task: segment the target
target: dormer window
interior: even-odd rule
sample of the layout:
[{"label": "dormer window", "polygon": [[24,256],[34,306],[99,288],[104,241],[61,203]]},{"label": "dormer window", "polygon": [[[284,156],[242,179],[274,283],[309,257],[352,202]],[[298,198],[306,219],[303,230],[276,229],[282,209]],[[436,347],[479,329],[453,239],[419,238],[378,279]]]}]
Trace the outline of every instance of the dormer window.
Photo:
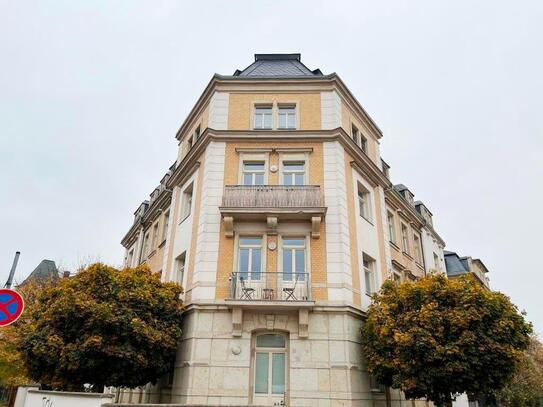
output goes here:
[{"label": "dormer window", "polygon": [[255,105],[254,122],[254,129],[265,130],[272,130],[272,125],[273,109],[272,105]]}]

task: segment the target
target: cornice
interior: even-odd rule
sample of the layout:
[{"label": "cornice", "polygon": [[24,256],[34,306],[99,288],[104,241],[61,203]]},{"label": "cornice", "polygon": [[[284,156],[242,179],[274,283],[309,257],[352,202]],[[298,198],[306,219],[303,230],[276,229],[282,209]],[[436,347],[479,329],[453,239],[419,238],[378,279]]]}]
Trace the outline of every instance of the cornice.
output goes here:
[{"label": "cornice", "polygon": [[170,204],[171,201],[172,189],[164,189],[156,199],[151,204],[143,217],[133,224],[121,241],[121,244],[126,248],[130,247],[137,238],[140,227],[145,229],[148,227],[154,222],[159,214]]}]

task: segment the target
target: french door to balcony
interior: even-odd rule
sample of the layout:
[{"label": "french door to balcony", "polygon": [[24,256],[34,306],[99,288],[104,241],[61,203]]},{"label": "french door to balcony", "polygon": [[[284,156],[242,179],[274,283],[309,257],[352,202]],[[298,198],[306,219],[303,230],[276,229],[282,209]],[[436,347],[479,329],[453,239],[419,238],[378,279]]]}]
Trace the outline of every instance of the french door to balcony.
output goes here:
[{"label": "french door to balcony", "polygon": [[240,237],[239,243],[238,268],[240,278],[246,281],[251,280],[260,280],[263,265],[262,250],[262,237]]}]

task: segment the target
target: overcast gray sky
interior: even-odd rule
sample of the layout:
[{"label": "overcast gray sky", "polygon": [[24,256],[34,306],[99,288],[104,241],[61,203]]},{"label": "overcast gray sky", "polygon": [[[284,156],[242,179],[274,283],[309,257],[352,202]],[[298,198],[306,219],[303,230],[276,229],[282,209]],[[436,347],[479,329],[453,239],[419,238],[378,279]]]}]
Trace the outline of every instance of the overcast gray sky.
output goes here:
[{"label": "overcast gray sky", "polygon": [[382,156],[392,167],[393,182],[406,184],[433,211],[436,227],[450,250],[482,259],[489,269],[492,287],[508,294],[543,334],[543,276],[538,259],[541,254],[543,191],[543,126],[542,122],[543,68],[543,2],[539,1],[309,1],[227,1],[223,2],[139,1],[0,1],[0,255],[3,285],[16,250],[22,251],[16,278],[22,280],[43,258],[53,259],[70,269],[91,258],[120,265],[123,253],[119,242],[131,224],[133,211],[149,194],[176,157],[175,133],[214,72],[229,74],[252,63],[254,52],[301,52],[303,62],[326,73],[337,72],[383,130]]}]

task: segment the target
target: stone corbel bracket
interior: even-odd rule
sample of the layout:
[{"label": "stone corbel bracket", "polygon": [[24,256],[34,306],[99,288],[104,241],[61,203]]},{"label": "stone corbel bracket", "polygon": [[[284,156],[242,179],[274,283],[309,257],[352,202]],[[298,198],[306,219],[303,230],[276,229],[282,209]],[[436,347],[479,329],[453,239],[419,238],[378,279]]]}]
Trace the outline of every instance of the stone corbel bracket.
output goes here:
[{"label": "stone corbel bracket", "polygon": [[316,239],[320,238],[320,229],[322,218],[321,216],[313,216],[311,219],[311,236]]}]

